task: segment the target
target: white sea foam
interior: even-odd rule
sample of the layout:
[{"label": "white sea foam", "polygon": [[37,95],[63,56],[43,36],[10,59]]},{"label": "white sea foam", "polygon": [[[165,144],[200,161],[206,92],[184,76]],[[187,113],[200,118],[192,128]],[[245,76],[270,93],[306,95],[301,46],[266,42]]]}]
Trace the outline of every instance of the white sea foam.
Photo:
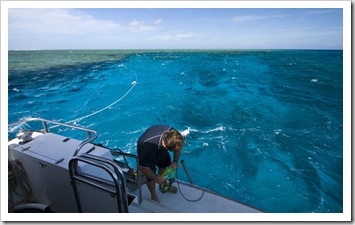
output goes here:
[{"label": "white sea foam", "polygon": [[132,131],[128,132],[124,132],[127,134],[133,134],[140,133],[143,131],[140,129]]},{"label": "white sea foam", "polygon": [[190,132],[204,133],[205,134],[218,131],[225,131],[226,128],[223,126],[219,126],[221,127],[218,127],[211,129],[203,131],[198,130],[196,129],[192,129],[189,127],[183,131],[180,132],[182,135],[183,136],[185,137],[190,134]]},{"label": "white sea foam", "polygon": [[[18,132],[19,130],[23,130],[27,128],[29,128],[28,124],[24,123],[18,123],[20,124],[16,124],[12,126],[8,126],[8,132],[11,133]],[[19,121],[22,120],[26,119],[28,117],[24,117],[19,120]]]},{"label": "white sea foam", "polygon": [[15,132],[21,129],[23,129],[23,124],[19,124],[15,125],[11,127],[8,128],[8,132],[11,133]]},{"label": "white sea foam", "polygon": [[190,132],[190,127],[187,128],[187,129],[181,132],[180,132],[183,137],[186,137]]},{"label": "white sea foam", "polygon": [[219,131],[225,131],[226,128],[224,126],[220,126],[220,127],[215,128],[205,131],[201,131],[201,133],[209,133]]}]

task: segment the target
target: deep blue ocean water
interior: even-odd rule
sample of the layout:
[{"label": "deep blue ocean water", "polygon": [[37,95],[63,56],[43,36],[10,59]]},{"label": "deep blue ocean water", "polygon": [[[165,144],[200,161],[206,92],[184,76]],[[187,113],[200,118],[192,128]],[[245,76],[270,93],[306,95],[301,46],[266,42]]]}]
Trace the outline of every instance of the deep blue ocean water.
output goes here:
[{"label": "deep blue ocean water", "polygon": [[[189,132],[180,160],[184,159],[195,184],[269,212],[324,212],[343,213],[343,51],[329,51],[302,50],[242,51],[92,51],[9,51],[8,93],[8,118],[10,123],[28,117],[37,117],[75,124],[97,130],[100,135],[96,142],[111,148],[119,148],[125,152],[136,154],[136,140],[150,126],[156,124],[168,124],[181,131]],[[179,170],[179,178],[188,181],[182,170]],[[9,128],[9,138],[19,130]],[[70,134],[70,130],[60,130]]]}]

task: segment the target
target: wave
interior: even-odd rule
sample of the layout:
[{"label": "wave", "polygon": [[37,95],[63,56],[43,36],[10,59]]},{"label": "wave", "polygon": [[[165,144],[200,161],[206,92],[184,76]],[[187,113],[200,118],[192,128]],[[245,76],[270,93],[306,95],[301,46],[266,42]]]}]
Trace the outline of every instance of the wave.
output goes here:
[{"label": "wave", "polygon": [[192,129],[189,127],[186,129],[180,132],[182,135],[183,136],[185,137],[191,133],[189,132],[194,132],[201,133],[205,134],[214,132],[219,131],[225,131],[227,127],[221,126],[218,127],[206,130],[202,130]]}]

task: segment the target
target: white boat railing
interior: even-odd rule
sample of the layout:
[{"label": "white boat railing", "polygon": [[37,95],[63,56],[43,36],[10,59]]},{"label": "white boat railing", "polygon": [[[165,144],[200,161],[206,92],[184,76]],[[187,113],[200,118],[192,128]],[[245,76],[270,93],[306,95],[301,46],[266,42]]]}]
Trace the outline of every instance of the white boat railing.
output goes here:
[{"label": "white boat railing", "polygon": [[62,126],[78,130],[85,131],[87,134],[88,138],[81,142],[77,147],[74,153],[73,157],[77,155],[82,147],[87,144],[90,143],[98,137],[98,133],[97,131],[78,126],[74,125],[67,124],[55,121],[48,120],[40,118],[25,118],[27,119],[20,120],[20,121],[8,124],[8,127],[14,126],[14,125],[26,123],[34,121],[37,121],[42,122],[43,130],[44,133],[49,133],[48,124],[54,124],[58,126]]},{"label": "white boat railing", "polygon": [[[111,160],[93,155],[84,153],[79,155],[72,158],[69,162],[69,170],[72,183],[77,204],[78,209],[80,213],[84,212],[79,192],[76,181],[83,182],[89,185],[102,190],[106,192],[110,193],[115,196],[118,212],[123,213],[128,213],[128,201],[127,203],[128,195],[126,189],[126,183],[124,174],[121,168],[115,163]],[[100,169],[106,172],[111,178],[111,182],[113,182],[113,189],[107,187],[103,184],[111,184],[111,183],[102,179],[78,171],[78,162],[85,163]],[[85,196],[85,192],[81,193],[84,197],[95,198],[95,196]],[[95,204],[99,204],[103,202],[98,200],[97,200]],[[116,208],[116,207],[112,207],[112,209]]]}]

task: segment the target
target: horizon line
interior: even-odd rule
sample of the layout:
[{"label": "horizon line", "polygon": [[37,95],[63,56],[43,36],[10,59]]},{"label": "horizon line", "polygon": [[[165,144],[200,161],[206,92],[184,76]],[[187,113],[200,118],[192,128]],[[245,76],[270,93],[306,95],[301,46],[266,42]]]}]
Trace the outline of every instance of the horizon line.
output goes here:
[{"label": "horizon line", "polygon": [[113,48],[111,49],[107,48],[103,49],[97,48],[99,49],[91,48],[93,49],[88,48],[85,48],[81,49],[8,49],[8,51],[88,51],[93,50],[100,51],[108,51],[112,50],[121,51],[171,51],[222,51],[220,50],[227,51],[272,51],[293,50],[343,50],[343,48],[328,48],[330,49],[322,48],[318,48],[320,49],[314,48],[254,48],[256,49],[248,48],[170,48],[172,49],[166,48],[144,48],[138,49]]}]

